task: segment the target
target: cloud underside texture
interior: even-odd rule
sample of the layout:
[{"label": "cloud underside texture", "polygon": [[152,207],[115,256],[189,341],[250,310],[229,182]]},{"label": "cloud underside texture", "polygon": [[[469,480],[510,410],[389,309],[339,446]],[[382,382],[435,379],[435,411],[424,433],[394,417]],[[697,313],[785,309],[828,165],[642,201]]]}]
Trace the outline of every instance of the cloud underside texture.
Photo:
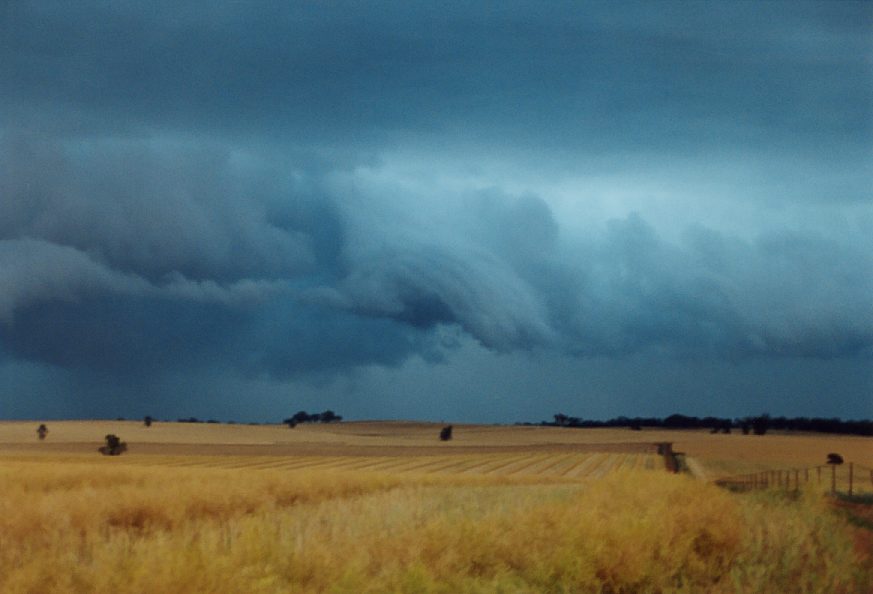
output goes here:
[{"label": "cloud underside texture", "polygon": [[152,372],[165,366],[218,363],[278,376],[371,363],[394,364],[415,352],[437,357],[446,344],[436,327],[457,327],[494,351],[550,349],[582,356],[620,356],[656,347],[682,355],[842,357],[868,352],[871,345],[871,256],[831,239],[770,232],[748,242],[703,227],[691,228],[676,242],[664,240],[639,214],[610,220],[589,236],[565,236],[545,201],[532,194],[517,196],[492,189],[466,191],[430,205],[431,188],[417,200],[407,187],[401,207],[391,196],[398,189],[378,186],[351,173],[304,176],[238,171],[228,158],[214,155],[206,161],[183,151],[169,159],[144,150],[132,158],[115,148],[80,158],[66,154],[54,144],[4,150],[5,159],[25,157],[33,174],[6,163],[2,192],[11,199],[0,205],[0,261],[5,281],[0,289],[0,335],[10,354],[60,365]]},{"label": "cloud underside texture", "polygon": [[[278,378],[332,374],[367,365],[397,366],[414,354],[438,363],[456,347],[458,332],[495,352],[534,351],[581,357],[624,357],[643,352],[734,360],[775,357],[849,358],[873,355],[873,251],[873,218],[865,175],[870,173],[869,65],[854,56],[869,47],[858,7],[805,5],[780,26],[763,27],[772,6],[748,18],[721,5],[712,22],[689,6],[629,19],[603,8],[559,19],[522,4],[496,13],[415,7],[378,17],[322,7],[237,12],[241,6],[165,19],[135,7],[67,12],[62,5],[39,3],[6,9],[6,74],[0,123],[0,347],[3,357],[142,377],[196,367]],[[594,207],[593,183],[557,200],[556,183],[626,178],[669,194],[648,206],[616,197],[614,212]],[[743,214],[743,231],[717,217],[696,221],[685,215],[687,205],[703,203]],[[794,222],[825,211],[853,221],[850,229]],[[670,185],[674,164],[707,174]],[[735,165],[737,154],[759,162]],[[807,41],[796,30],[818,32]]]}]

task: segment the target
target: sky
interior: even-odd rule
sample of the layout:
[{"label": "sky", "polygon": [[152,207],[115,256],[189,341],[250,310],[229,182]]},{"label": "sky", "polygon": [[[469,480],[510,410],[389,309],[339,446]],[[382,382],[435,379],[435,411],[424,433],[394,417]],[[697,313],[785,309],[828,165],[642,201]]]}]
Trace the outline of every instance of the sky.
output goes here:
[{"label": "sky", "polygon": [[548,419],[559,412],[588,419],[681,414],[736,417],[757,414],[873,419],[873,3],[597,2],[176,2],[0,1],[0,419],[189,417],[275,422],[300,410],[333,410],[349,419],[416,419],[499,423]]}]

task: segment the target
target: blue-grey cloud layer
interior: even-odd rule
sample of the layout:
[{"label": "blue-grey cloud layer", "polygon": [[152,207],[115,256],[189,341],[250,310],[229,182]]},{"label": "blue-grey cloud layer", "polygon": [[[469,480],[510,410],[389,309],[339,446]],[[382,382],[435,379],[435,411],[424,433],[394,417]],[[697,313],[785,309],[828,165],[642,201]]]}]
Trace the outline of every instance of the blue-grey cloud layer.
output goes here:
[{"label": "blue-grey cloud layer", "polygon": [[[400,4],[392,6],[214,3],[194,7],[21,2],[2,8],[0,128],[0,356],[9,364],[39,364],[84,377],[108,377],[155,400],[181,372],[273,382],[324,381],[372,366],[394,368],[419,355],[430,365],[449,365],[468,339],[495,353],[536,353],[538,357],[623,361],[644,354],[679,368],[691,360],[842,360],[869,366],[873,352],[873,211],[871,204],[871,11],[867,3],[640,5],[510,3],[497,8]],[[856,381],[845,390],[859,416],[871,412]]]}]

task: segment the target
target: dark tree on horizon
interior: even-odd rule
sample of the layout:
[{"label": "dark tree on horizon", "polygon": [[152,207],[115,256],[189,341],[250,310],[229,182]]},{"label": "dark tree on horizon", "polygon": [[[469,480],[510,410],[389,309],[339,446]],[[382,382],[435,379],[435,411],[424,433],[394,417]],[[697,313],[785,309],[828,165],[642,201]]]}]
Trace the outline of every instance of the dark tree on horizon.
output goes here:
[{"label": "dark tree on horizon", "polygon": [[105,455],[116,456],[121,454],[127,450],[127,446],[126,442],[122,442],[118,436],[114,434],[107,434],[105,437],[106,445],[100,447],[98,450],[101,454]]}]

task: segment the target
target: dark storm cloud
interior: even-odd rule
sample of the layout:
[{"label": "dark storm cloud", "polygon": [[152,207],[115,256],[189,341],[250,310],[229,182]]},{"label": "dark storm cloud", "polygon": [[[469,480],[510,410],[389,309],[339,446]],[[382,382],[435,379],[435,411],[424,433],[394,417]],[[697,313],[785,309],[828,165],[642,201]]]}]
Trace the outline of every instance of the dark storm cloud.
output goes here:
[{"label": "dark storm cloud", "polygon": [[590,354],[626,354],[650,347],[675,348],[684,355],[743,357],[763,355],[814,357],[834,357],[870,354],[873,343],[873,318],[869,296],[873,286],[873,256],[829,240],[811,237],[764,235],[752,242],[744,242],[704,229],[691,230],[681,244],[665,243],[640,217],[632,216],[625,220],[612,221],[602,244],[591,246],[590,266],[583,266],[581,298],[573,313],[577,350]]},{"label": "dark storm cloud", "polygon": [[467,134],[591,150],[670,145],[672,150],[705,146],[713,141],[747,147],[763,141],[790,151],[794,143],[821,143],[823,127],[842,141],[828,148],[843,151],[847,139],[857,148],[866,145],[871,129],[869,98],[870,10],[862,4],[769,4],[752,6],[638,5],[506,3],[496,7],[432,6],[414,2],[376,7],[355,3],[259,5],[257,11],[244,3],[156,5],[35,3],[7,3],[4,34],[4,106],[28,123],[63,130],[111,129],[121,131],[197,129],[212,134],[266,135],[283,142],[310,142],[349,146],[381,140],[391,131],[439,132],[449,128]]},{"label": "dark storm cloud", "polygon": [[555,353],[559,356],[625,358],[641,353],[688,359],[869,358],[873,352],[873,219],[870,188],[873,85],[870,64],[872,12],[865,3],[671,4],[577,4],[503,3],[498,6],[242,3],[177,4],[10,2],[0,11],[0,357],[10,361],[111,376],[142,386],[148,377],[180,377],[186,369],[256,378],[328,377],[366,366],[400,367],[413,355],[440,362],[458,348],[452,328],[493,352]]},{"label": "dark storm cloud", "polygon": [[[4,237],[32,237],[75,248],[118,270],[134,270],[150,278],[171,272],[198,278],[220,279],[235,278],[253,271],[288,275],[311,266],[315,257],[309,237],[295,227],[303,224],[292,215],[280,220],[272,219],[271,206],[283,188],[272,187],[263,172],[251,180],[249,172],[235,170],[231,154],[199,144],[113,139],[68,142],[16,136],[0,139],[0,191],[5,197],[0,209],[0,234]],[[304,220],[309,214],[299,195],[294,202]]]}]

